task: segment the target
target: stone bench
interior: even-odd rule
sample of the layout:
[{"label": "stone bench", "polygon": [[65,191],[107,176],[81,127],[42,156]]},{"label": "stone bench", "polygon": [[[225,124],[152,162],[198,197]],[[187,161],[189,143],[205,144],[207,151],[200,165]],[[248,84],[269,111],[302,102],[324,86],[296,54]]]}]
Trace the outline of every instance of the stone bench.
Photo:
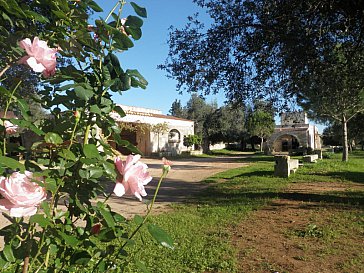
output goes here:
[{"label": "stone bench", "polygon": [[276,155],[275,158],[274,175],[280,177],[289,177],[289,175],[296,172],[296,171],[299,167],[299,160],[297,159],[291,159],[290,156],[284,155]]},{"label": "stone bench", "polygon": [[303,162],[312,163],[316,163],[319,158],[319,155],[318,154],[314,154],[312,155],[307,155],[303,156]]}]

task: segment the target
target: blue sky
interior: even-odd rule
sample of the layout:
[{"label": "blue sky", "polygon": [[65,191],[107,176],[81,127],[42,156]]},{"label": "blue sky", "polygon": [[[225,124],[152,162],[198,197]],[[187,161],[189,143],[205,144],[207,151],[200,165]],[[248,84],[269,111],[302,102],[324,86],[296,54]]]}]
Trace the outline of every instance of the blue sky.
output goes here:
[{"label": "blue sky", "polygon": [[[133,42],[135,46],[128,51],[118,54],[118,56],[123,68],[137,69],[145,77],[149,83],[146,90],[138,89],[134,88],[114,97],[116,103],[162,110],[163,114],[168,114],[172,104],[175,99],[179,99],[184,106],[190,97],[188,93],[181,95],[176,91],[176,82],[172,79],[167,79],[165,71],[157,69],[157,66],[164,63],[168,53],[168,46],[167,42],[169,30],[167,29],[172,25],[175,27],[182,27],[188,22],[186,17],[200,11],[202,16],[204,12],[198,9],[197,5],[190,0],[134,0],[135,3],[147,9],[148,17],[144,20],[144,24],[142,28],[143,34],[142,38],[138,41]],[[115,4],[117,0],[95,0],[104,9],[105,17]],[[207,103],[216,99],[219,105],[223,105],[224,99],[223,93],[216,96],[208,96]],[[128,3],[127,3],[122,17],[126,17],[131,14],[136,15]]]}]

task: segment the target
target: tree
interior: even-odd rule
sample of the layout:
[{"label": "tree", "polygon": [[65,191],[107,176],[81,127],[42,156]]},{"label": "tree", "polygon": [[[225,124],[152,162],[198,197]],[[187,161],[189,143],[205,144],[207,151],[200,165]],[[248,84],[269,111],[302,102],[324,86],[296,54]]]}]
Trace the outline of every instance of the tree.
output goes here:
[{"label": "tree", "polygon": [[248,130],[251,136],[257,136],[261,139],[260,149],[261,153],[263,151],[263,147],[264,139],[270,136],[274,131],[275,124],[272,116],[270,113],[262,111],[263,110],[257,110],[250,113],[247,124]]},{"label": "tree", "polygon": [[151,125],[150,128],[150,129],[152,132],[157,134],[158,144],[158,153],[160,150],[160,134],[164,134],[164,133],[168,132],[169,128],[168,123],[164,122],[163,123],[159,123]]},{"label": "tree", "polygon": [[210,104],[206,103],[206,102],[203,97],[199,96],[195,93],[193,94],[192,94],[190,99],[187,103],[185,107],[184,106],[186,113],[186,118],[194,121],[195,123],[195,134],[202,136],[204,138],[203,126],[207,116],[215,110],[217,109],[217,107],[216,103]]},{"label": "tree", "polygon": [[350,139],[356,144],[361,144],[361,149],[364,150],[364,125],[363,127],[364,121],[364,113],[361,113],[357,115],[348,122],[348,131],[349,139]]},{"label": "tree", "polygon": [[181,118],[186,118],[187,115],[185,109],[182,107],[181,102],[181,101],[176,99],[172,104],[171,109],[169,111],[170,115]]},{"label": "tree", "polygon": [[[160,66],[171,77],[177,80],[177,88],[192,91],[198,90],[204,94],[215,93],[223,90],[230,101],[240,102],[265,98],[272,100],[276,106],[285,106],[297,99],[304,105],[309,105],[308,102],[320,104],[331,99],[336,104],[332,108],[345,113],[339,118],[342,125],[344,151],[342,160],[347,161],[347,148],[346,129],[347,121],[363,110],[362,93],[363,93],[364,69],[362,65],[364,56],[364,22],[363,17],[364,5],[361,0],[342,1],[338,0],[309,0],[305,1],[295,0],[290,1],[278,0],[267,1],[261,0],[194,0],[198,5],[206,9],[212,20],[207,30],[196,16],[190,18],[184,29],[172,29],[169,41],[170,51],[165,64]],[[339,111],[320,111],[325,108],[315,107],[310,109],[322,119],[337,119]]]},{"label": "tree", "polygon": [[183,139],[183,145],[187,147],[191,147],[195,145],[201,145],[202,140],[200,136],[196,135],[185,135]]},{"label": "tree", "polygon": [[208,115],[204,123],[204,129],[209,139],[212,144],[220,142],[224,142],[228,143],[239,142],[242,140],[246,133],[245,122],[245,109],[242,107],[236,107],[233,105],[229,104],[216,109],[215,111]]},{"label": "tree", "polygon": [[[363,128],[364,120],[364,114],[358,114],[348,122],[347,126],[348,132],[348,138],[349,150],[353,149],[353,144],[361,144],[363,150],[364,148],[364,126]],[[322,137],[325,145],[331,145],[335,146],[342,145],[342,139],[343,141],[341,126],[339,122],[335,121],[328,126],[324,129]]]}]

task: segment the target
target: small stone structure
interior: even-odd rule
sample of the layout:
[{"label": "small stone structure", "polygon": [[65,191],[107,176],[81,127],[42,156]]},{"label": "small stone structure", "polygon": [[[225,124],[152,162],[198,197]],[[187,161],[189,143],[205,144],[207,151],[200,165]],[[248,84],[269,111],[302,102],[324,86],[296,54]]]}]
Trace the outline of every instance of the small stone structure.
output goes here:
[{"label": "small stone structure", "polygon": [[289,177],[290,174],[295,173],[299,166],[299,160],[295,159],[290,159],[290,156],[286,155],[276,155],[275,157],[274,174],[275,176],[282,177]]},{"label": "small stone structure", "polygon": [[307,155],[303,156],[303,162],[312,163],[316,163],[319,157],[318,154],[313,154],[311,155]]},{"label": "small stone structure", "polygon": [[303,151],[321,149],[321,139],[319,135],[317,127],[308,123],[307,115],[303,112],[291,112],[289,113],[281,113],[281,125],[276,125],[274,132],[271,136],[267,141],[267,151],[273,154],[288,153],[301,150]]},{"label": "small stone structure", "polygon": [[318,159],[321,159],[319,160],[323,159],[323,153],[322,149],[318,149],[320,150],[315,150],[314,153],[318,155]]}]

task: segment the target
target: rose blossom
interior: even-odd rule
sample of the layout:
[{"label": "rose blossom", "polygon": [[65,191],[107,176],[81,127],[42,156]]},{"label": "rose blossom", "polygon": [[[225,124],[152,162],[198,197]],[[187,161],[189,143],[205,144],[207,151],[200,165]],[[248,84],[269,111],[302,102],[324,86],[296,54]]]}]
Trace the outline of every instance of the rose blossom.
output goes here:
[{"label": "rose blossom", "polygon": [[7,120],[5,120],[4,123],[5,130],[6,134],[11,135],[16,134],[19,128],[16,124],[15,126],[14,124]]},{"label": "rose blossom", "polygon": [[115,187],[114,192],[117,196],[121,196],[125,194],[134,194],[141,202],[142,196],[146,196],[147,194],[144,188],[144,185],[148,184],[152,179],[147,170],[149,168],[146,164],[139,162],[140,155],[129,155],[124,162],[118,156],[115,160],[115,165],[121,177],[117,179]]},{"label": "rose blossom", "polygon": [[46,41],[39,40],[36,36],[33,40],[33,43],[31,43],[31,39],[27,38],[19,42],[19,46],[24,49],[25,49],[28,55],[21,58],[19,61],[20,64],[27,64],[36,72],[42,72],[45,78],[51,76],[55,74],[56,66],[56,57],[57,49],[49,48]]},{"label": "rose blossom", "polygon": [[37,211],[37,207],[42,201],[46,199],[46,193],[45,189],[40,186],[36,183],[32,181],[33,172],[25,171],[25,173],[15,172],[10,175],[10,177],[0,177],[0,193],[6,199],[0,199],[0,209],[8,212],[10,216],[14,217],[18,217],[29,216],[34,215]]}]

